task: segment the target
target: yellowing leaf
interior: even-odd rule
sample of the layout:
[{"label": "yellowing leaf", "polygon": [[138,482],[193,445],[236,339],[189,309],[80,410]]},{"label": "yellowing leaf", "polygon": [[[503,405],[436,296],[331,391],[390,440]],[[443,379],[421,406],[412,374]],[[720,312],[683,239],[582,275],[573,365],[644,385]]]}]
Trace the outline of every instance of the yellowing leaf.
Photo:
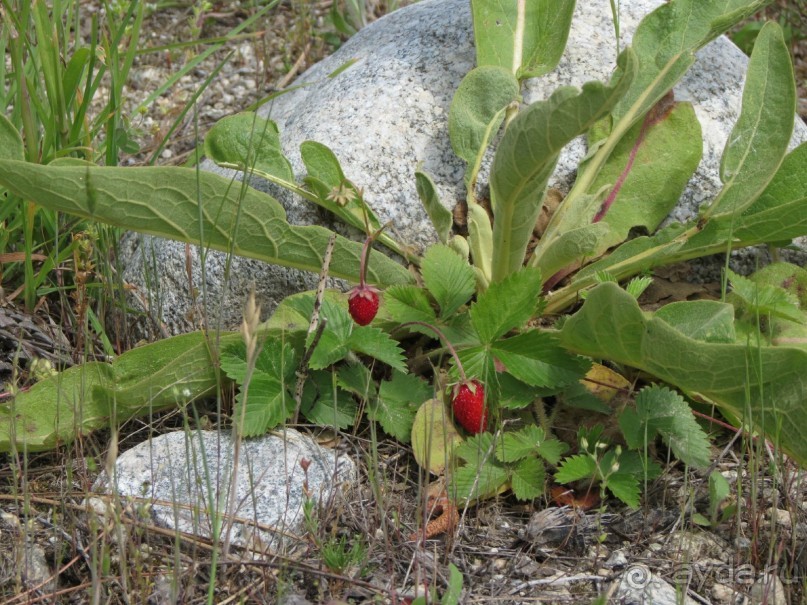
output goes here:
[{"label": "yellowing leaf", "polygon": [[603,365],[595,363],[586,375],[585,378],[580,381],[590,393],[606,404],[611,402],[620,390],[630,389],[631,384],[626,378],[607,367]]},{"label": "yellowing leaf", "polygon": [[412,429],[412,445],[415,458],[420,466],[429,470],[432,474],[439,475],[443,474],[455,447],[463,441],[456,428],[451,421],[443,403],[436,399],[430,399],[423,403],[416,413]]}]

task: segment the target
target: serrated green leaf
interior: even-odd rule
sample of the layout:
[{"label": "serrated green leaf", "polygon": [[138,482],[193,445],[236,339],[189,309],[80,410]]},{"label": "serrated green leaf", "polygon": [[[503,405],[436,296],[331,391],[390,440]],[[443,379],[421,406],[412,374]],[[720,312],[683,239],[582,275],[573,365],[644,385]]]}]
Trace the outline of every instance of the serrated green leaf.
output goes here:
[{"label": "serrated green leaf", "polygon": [[242,385],[239,393],[236,397],[236,403],[233,413],[233,422],[239,422],[243,419],[240,432],[245,436],[260,436],[287,420],[294,413],[295,403],[287,385],[276,380],[267,375],[258,373],[253,376],[246,387]]},{"label": "serrated green leaf", "polygon": [[367,326],[355,326],[349,338],[349,346],[351,350],[367,355],[376,359],[403,373],[407,372],[404,354],[397,341],[391,338],[389,334],[378,328]]},{"label": "serrated green leaf", "polygon": [[436,186],[428,174],[418,170],[415,174],[416,191],[436,231],[441,242],[447,243],[453,224],[453,216],[451,212],[441,204]]},{"label": "serrated green leaf", "polygon": [[595,461],[590,455],[578,454],[562,460],[555,474],[555,481],[561,484],[573,482],[581,479],[593,477],[597,469]]},{"label": "serrated green leaf", "polygon": [[641,423],[648,425],[650,431],[659,433],[678,459],[691,466],[704,468],[711,463],[710,444],[708,437],[695,419],[689,406],[681,396],[665,387],[653,385],[642,389],[636,399],[637,414]]},{"label": "serrated green leaf", "polygon": [[498,403],[500,407],[513,410],[522,409],[533,404],[543,392],[516,379],[512,375],[505,373],[497,375],[497,380],[499,388],[499,399]]},{"label": "serrated green leaf", "polygon": [[631,474],[623,473],[616,473],[609,476],[606,483],[607,489],[618,499],[630,507],[635,509],[639,507],[641,492],[639,478]]},{"label": "serrated green leaf", "polygon": [[453,314],[472,297],[476,288],[475,275],[472,267],[454,251],[447,246],[439,244],[429,247],[424,255],[421,266],[421,270],[425,286],[434,297],[440,307],[440,317],[445,318]]},{"label": "serrated green leaf", "polygon": [[497,133],[504,119],[507,107],[519,98],[520,86],[512,71],[503,67],[482,64],[465,75],[453,97],[449,113],[449,137],[454,152],[467,163],[465,175],[465,181],[469,194],[468,198],[472,200],[478,173],[486,150],[491,140]]},{"label": "serrated green leaf", "polygon": [[[351,348],[353,323],[346,309],[341,305],[329,300],[323,300],[320,310],[320,321],[326,321],[325,327],[316,346],[313,351],[309,360],[309,367],[316,370],[323,369],[344,358]],[[312,332],[307,339],[306,346],[310,347],[316,334]]]},{"label": "serrated green leaf", "polygon": [[337,386],[336,374],[329,371],[316,371],[311,373],[303,391],[301,411],[310,422],[323,426],[329,426],[343,430],[350,427],[355,423],[358,410],[356,403],[351,395],[341,390]]},{"label": "serrated green leaf", "polygon": [[[135,231],[202,245],[207,247],[288,267],[319,273],[331,231],[317,226],[290,226],[282,206],[270,196],[210,172],[174,167],[151,167],[43,166],[26,162],[0,160],[0,183],[14,193],[50,209],[103,222]],[[331,277],[358,281],[362,245],[337,236],[329,269]],[[380,286],[411,282],[412,278],[404,267],[383,255],[374,255],[368,270],[367,280]]]},{"label": "serrated green leaf", "polygon": [[522,460],[512,468],[510,481],[513,492],[517,499],[523,501],[531,500],[539,496],[544,492],[545,470],[544,464],[536,458],[531,457]]},{"label": "serrated green leaf", "polygon": [[[417,321],[431,324],[435,324],[436,314],[424,289],[413,285],[399,284],[388,288],[384,292],[384,300],[386,308],[392,319],[399,323],[405,323]],[[420,330],[419,326],[407,326],[411,330]],[[424,327],[423,331],[430,336],[434,335],[433,331],[427,331]]]},{"label": "serrated green leaf", "polygon": [[553,438],[543,441],[538,447],[538,454],[546,461],[553,465],[557,465],[560,460],[562,455],[568,451],[568,445],[563,442]]},{"label": "serrated green leaf", "polygon": [[786,153],[794,125],[796,105],[796,90],[789,50],[780,27],[776,22],[768,22],[762,29],[756,41],[748,64],[741,113],[727,141],[721,161],[720,174],[724,187],[710,206],[701,213],[702,218],[739,214],[759,196],[778,169]]},{"label": "serrated green leaf", "polygon": [[517,431],[505,433],[502,438],[496,445],[496,456],[500,461],[508,463],[520,460],[535,453],[538,447],[546,438],[544,431],[539,426],[531,425]]},{"label": "serrated green leaf", "polygon": [[783,288],[774,285],[757,283],[728,270],[727,275],[732,287],[732,294],[741,300],[744,307],[754,313],[758,313],[763,316],[769,315],[798,323],[804,323],[805,317],[798,305],[798,298]]},{"label": "serrated green leaf", "polygon": [[499,281],[523,266],[525,253],[541,208],[544,191],[561,149],[576,136],[584,132],[599,119],[607,114],[627,89],[636,68],[633,52],[629,49],[620,55],[619,62],[623,70],[622,77],[615,79],[611,87],[595,82],[586,83],[580,93],[576,89],[560,88],[546,101],[533,104],[511,121],[494,156],[490,177],[491,203],[495,219],[493,224],[494,258],[492,266],[492,281]]},{"label": "serrated green leaf", "polygon": [[416,376],[393,371],[391,380],[381,382],[377,398],[369,402],[367,410],[368,418],[379,422],[386,433],[405,443],[409,442],[415,416],[420,406],[434,394],[431,385]]},{"label": "serrated green leaf", "polygon": [[369,400],[375,397],[377,390],[375,382],[368,367],[360,363],[351,363],[339,368],[337,376],[337,385],[342,389],[354,394],[364,400]]},{"label": "serrated green leaf", "polygon": [[731,305],[717,301],[701,300],[697,301],[676,302],[668,304],[656,311],[655,316],[672,326],[688,337],[705,342],[720,342],[727,343],[735,341],[734,317],[734,310]]},{"label": "serrated green leaf", "polygon": [[490,284],[489,288],[479,296],[470,309],[471,321],[482,343],[491,343],[511,330],[522,327],[535,313],[538,307],[542,283],[540,270],[524,268],[500,282]]},{"label": "serrated green leaf", "polygon": [[504,365],[506,371],[521,381],[533,386],[549,388],[560,388],[580,380],[591,365],[589,361],[569,353],[561,347],[556,337],[550,333],[537,330],[531,330],[522,334],[503,340],[495,341],[490,347],[490,353]]},{"label": "serrated green leaf", "polygon": [[480,500],[496,494],[506,483],[508,479],[508,474],[506,469],[489,461],[479,466],[468,464],[460,467],[452,472],[450,477],[451,481],[449,496],[458,501],[469,501]]},{"label": "serrated green leaf", "polygon": [[219,119],[204,138],[204,152],[207,157],[217,163],[235,164],[243,170],[257,169],[289,182],[294,182],[294,175],[290,162],[283,154],[277,125],[273,121],[265,119],[252,112],[244,112]]}]

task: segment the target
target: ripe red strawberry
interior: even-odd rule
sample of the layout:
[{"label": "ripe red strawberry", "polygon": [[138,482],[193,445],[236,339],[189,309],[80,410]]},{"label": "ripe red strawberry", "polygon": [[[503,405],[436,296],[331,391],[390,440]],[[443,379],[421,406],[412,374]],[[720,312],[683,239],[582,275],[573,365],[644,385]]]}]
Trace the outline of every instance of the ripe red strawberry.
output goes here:
[{"label": "ripe red strawberry", "polygon": [[485,392],[484,385],[477,380],[471,380],[460,383],[454,390],[452,405],[454,416],[462,427],[472,434],[476,434],[486,430],[488,423],[488,413],[485,403]]},{"label": "ripe red strawberry", "polygon": [[355,323],[361,326],[368,325],[376,316],[379,306],[379,297],[378,290],[371,286],[364,284],[356,287],[351,290],[348,299],[349,312]]}]

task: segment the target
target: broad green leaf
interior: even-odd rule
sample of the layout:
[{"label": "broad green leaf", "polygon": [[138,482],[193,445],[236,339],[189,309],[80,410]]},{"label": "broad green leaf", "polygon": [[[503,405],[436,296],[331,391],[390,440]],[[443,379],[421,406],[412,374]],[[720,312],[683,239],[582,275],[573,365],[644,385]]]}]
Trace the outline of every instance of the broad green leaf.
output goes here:
[{"label": "broad green leaf", "polygon": [[[417,321],[431,324],[435,323],[436,315],[425,290],[417,286],[406,284],[398,284],[387,288],[384,292],[384,302],[387,310],[393,320],[399,323],[404,323]],[[434,332],[418,326],[408,326],[408,329],[420,331],[434,337]]]},{"label": "broad green leaf", "polygon": [[731,494],[731,488],[726,478],[718,471],[714,469],[709,477],[709,496],[711,512],[717,512],[719,505]]},{"label": "broad green leaf", "polygon": [[540,270],[525,268],[507,277],[504,281],[491,284],[487,290],[478,296],[477,300],[471,307],[470,312],[472,323],[482,343],[491,343],[511,330],[522,327],[536,312],[538,308],[542,283]]},{"label": "broad green leaf", "polygon": [[560,333],[561,341],[565,347],[580,354],[610,360],[645,371],[693,396],[697,395],[712,401],[722,408],[729,416],[742,419],[763,432],[802,465],[807,463],[807,446],[801,428],[806,420],[804,404],[807,387],[807,350],[784,347],[756,347],[749,345],[700,342],[686,336],[662,320],[643,313],[634,298],[614,284],[606,283],[594,288],[579,311],[566,321]]},{"label": "broad green leaf", "polygon": [[476,287],[475,275],[472,267],[454,251],[447,246],[438,244],[432,246],[427,249],[421,264],[421,271],[425,286],[434,297],[440,307],[440,317],[445,318],[451,316],[463,305],[468,302],[475,291]]},{"label": "broad green leaf", "polygon": [[540,256],[536,255],[529,265],[539,268],[544,276],[550,277],[559,271],[567,267],[572,267],[602,253],[615,238],[609,224],[604,221],[590,224],[585,224],[567,231],[561,231],[560,235],[544,248]]},{"label": "broad green leaf", "polygon": [[612,189],[619,183],[620,178],[624,179],[619,185],[613,204],[602,220],[611,227],[614,239],[608,242],[609,247],[626,240],[631,229],[642,227],[652,234],[676,205],[687,183],[699,164],[703,149],[701,128],[691,104],[678,102],[670,110],[649,123],[637,123],[618,143],[590,188],[588,192],[596,192],[609,183]]},{"label": "broad green leaf", "polygon": [[467,207],[468,242],[474,266],[485,288],[492,278],[492,263],[494,251],[493,232],[489,216],[482,206],[476,203],[472,203]]},{"label": "broad green leaf", "polygon": [[515,496],[518,500],[524,501],[531,500],[538,497],[544,492],[545,470],[543,462],[536,458],[531,457],[519,461],[512,469],[510,480],[512,489]]},{"label": "broad green leaf", "polygon": [[627,116],[631,124],[642,117],[682,77],[695,61],[695,52],[737,23],[762,8],[768,0],[721,0],[717,2],[705,2],[701,0],[675,0],[662,5],[643,19],[633,37],[632,45],[639,59],[639,70],[629,89],[612,113],[619,119]]},{"label": "broad green leaf", "polygon": [[595,276],[599,272],[607,269],[618,281],[642,271],[666,264],[670,264],[713,254],[725,254],[728,248],[735,249],[762,243],[787,241],[807,234],[807,214],[803,211],[807,200],[807,143],[799,146],[786,156],[781,166],[761,196],[739,216],[728,215],[710,219],[705,226],[673,224],[648,237],[639,237],[624,243],[608,256],[584,268],[574,277],[571,285],[553,294],[548,302],[547,311],[556,313],[575,300],[578,290],[596,284]]},{"label": "broad green leaf", "polygon": [[[652,233],[676,205],[689,179],[699,163],[702,151],[702,140],[700,127],[691,105],[686,103],[672,104],[666,98],[619,141],[585,192],[576,187],[555,212],[531,258],[530,265],[541,267],[546,277],[582,258],[595,258],[626,239],[633,228],[642,228]],[[589,147],[597,145],[609,132],[600,125],[589,135]],[[584,162],[580,169],[584,174],[589,162]]]},{"label": "broad green leaf", "polygon": [[[350,225],[363,232],[375,232],[380,229],[381,223],[377,216],[365,201],[356,186],[346,179],[337,157],[326,145],[313,141],[304,141],[300,146],[301,157],[309,175],[303,180],[316,193],[316,203],[332,213]],[[407,256],[401,246],[387,234],[382,232],[376,239],[405,258]],[[341,195],[346,195],[345,199],[339,199]]]},{"label": "broad green leaf", "polygon": [[301,410],[308,420],[316,424],[344,430],[354,424],[357,416],[358,410],[356,403],[351,395],[338,388],[336,374],[329,371],[316,371],[311,373],[304,387]]},{"label": "broad green leaf", "polygon": [[421,201],[436,231],[441,242],[447,243],[453,224],[453,216],[451,212],[441,204],[436,186],[427,173],[418,170],[415,174],[416,190]]},{"label": "broad green leaf", "polygon": [[[146,167],[128,168],[110,167],[44,166],[18,161],[0,160],[0,183],[16,194],[48,208],[149,234],[180,240],[271,263],[318,273],[331,231],[318,226],[292,227],[286,221],[285,211],[274,198],[216,174],[174,167]],[[357,281],[362,246],[337,236],[330,267],[330,276]],[[382,285],[411,282],[411,277],[405,267],[378,253],[368,267],[368,281]]]},{"label": "broad green leaf", "polygon": [[785,42],[781,28],[776,22],[769,22],[764,26],[757,39],[749,62],[743,94],[742,111],[727,141],[721,161],[720,174],[724,187],[710,206],[701,213],[703,218],[738,214],[755,201],[779,168],[791,138],[795,118],[796,102],[796,90],[789,48]]},{"label": "broad green leaf", "polygon": [[539,387],[560,388],[580,380],[590,367],[590,362],[569,353],[561,347],[553,334],[536,330],[531,330],[524,333],[505,340],[499,340],[490,345],[491,354],[502,364],[507,372],[526,384]]},{"label": "broad green leaf", "polygon": [[367,409],[368,418],[379,422],[386,433],[394,437],[399,441],[405,443],[409,442],[416,413],[423,403],[434,395],[433,388],[425,381],[413,375],[393,371],[391,379],[387,381],[382,381],[376,399],[369,402]]},{"label": "broad green leaf", "polygon": [[735,341],[734,316],[734,310],[731,305],[717,301],[703,300],[676,302],[668,304],[656,311],[655,317],[663,320],[689,338],[705,342],[731,343]]},{"label": "broad green leaf", "polygon": [[222,118],[211,128],[204,140],[204,154],[214,162],[239,165],[243,170],[248,172],[254,168],[275,176],[285,181],[294,182],[294,175],[290,162],[283,154],[277,126],[273,121],[265,119],[252,112],[244,112]]},{"label": "broad green leaf", "polygon": [[[145,415],[179,406],[214,393],[219,383],[211,349],[215,341],[207,333],[195,332],[136,348],[120,356],[110,363],[92,362],[71,368],[39,382],[26,391],[18,393],[12,401],[0,404],[0,452],[19,451],[42,451],[73,442],[77,438],[99,429],[108,428],[138,415]],[[239,333],[224,333],[217,337],[222,349],[242,340]]]},{"label": "broad green leaf", "polygon": [[445,405],[439,399],[430,399],[423,403],[418,410],[413,421],[411,437],[413,455],[421,468],[428,469],[434,476],[443,474],[457,444],[462,443],[462,438],[451,420]]},{"label": "broad green leaf", "polygon": [[598,82],[588,82],[580,92],[572,88],[560,88],[546,101],[535,103],[518,115],[509,125],[497,149],[491,169],[491,202],[495,218],[493,228],[494,247],[493,280],[499,281],[522,266],[527,245],[532,234],[542,203],[545,188],[562,148],[575,137],[585,131],[610,111],[629,85],[635,69],[635,57],[629,48],[620,55],[619,63],[624,74],[609,87]]},{"label": "broad green leaf", "polygon": [[457,605],[460,601],[462,593],[463,577],[461,573],[453,563],[449,563],[449,578],[446,591],[445,591],[441,600],[441,605]]},{"label": "broad green leaf", "polygon": [[25,159],[23,142],[20,134],[10,121],[5,115],[0,114],[0,160],[13,160],[22,161]]},{"label": "broad green leaf", "polygon": [[404,354],[397,341],[391,338],[387,332],[371,326],[355,326],[350,334],[348,343],[351,350],[374,358],[403,373],[407,372]]},{"label": "broad green leaf", "polygon": [[454,152],[467,163],[465,178],[469,201],[475,199],[473,194],[478,173],[486,150],[492,139],[497,133],[504,119],[507,108],[519,98],[520,86],[512,72],[506,68],[490,65],[483,65],[467,73],[453,97],[449,113],[449,137]]},{"label": "broad green leaf", "polygon": [[535,77],[548,73],[557,65],[565,48],[575,7],[575,0],[516,0],[512,2],[502,2],[498,0],[471,0],[477,61],[478,66],[500,66],[521,78]]}]

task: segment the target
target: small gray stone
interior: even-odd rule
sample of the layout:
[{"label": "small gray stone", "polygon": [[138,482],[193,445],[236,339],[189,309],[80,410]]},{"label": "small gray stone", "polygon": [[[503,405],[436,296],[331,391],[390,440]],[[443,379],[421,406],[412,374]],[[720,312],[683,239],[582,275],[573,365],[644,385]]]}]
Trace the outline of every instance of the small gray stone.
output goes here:
[{"label": "small gray stone", "polygon": [[751,588],[749,598],[749,605],[788,605],[787,593],[781,580],[774,574],[763,574],[754,584]]},{"label": "small gray stone", "polygon": [[[233,543],[275,549],[287,543],[283,537],[302,533],[303,509],[306,490],[316,502],[327,502],[338,495],[339,489],[352,485],[356,479],[356,464],[348,457],[320,446],[311,439],[291,429],[257,438],[243,439],[240,450],[234,517],[246,521],[234,523],[231,538]],[[145,499],[152,504],[146,509],[158,525],[207,537],[212,536],[212,517],[209,512],[209,503],[219,504],[219,514],[226,512],[233,466],[233,443],[229,432],[200,431],[192,433],[176,432],[162,435],[124,452],[116,461],[114,493],[123,498]],[[113,492],[106,475],[102,473],[94,487],[95,491]],[[308,460],[307,473],[303,467],[303,460]],[[255,523],[263,527],[256,530]],[[158,504],[154,501],[174,504]]]},{"label": "small gray stone", "polygon": [[622,550],[616,550],[610,555],[604,564],[604,567],[610,569],[620,569],[624,567],[628,564],[628,560],[625,554]]},{"label": "small gray stone", "polygon": [[[392,221],[392,232],[402,243],[421,248],[437,240],[416,193],[414,173],[418,165],[434,178],[442,203],[450,209],[461,199],[464,165],[453,153],[448,136],[447,117],[454,92],[475,61],[470,11],[468,0],[425,0],[390,14],[357,33],[334,54],[311,68],[296,82],[309,84],[266,104],[260,111],[278,123],[284,149],[299,179],[304,173],[298,146],[307,139],[328,145],[339,159],[347,177],[364,189],[366,200],[384,222]],[[198,252],[193,249],[186,260],[186,245],[147,237],[142,241],[129,237],[126,244],[124,279],[139,289],[152,314],[175,334],[200,325],[199,302],[205,292],[207,316],[215,326],[234,327],[240,323],[242,305],[254,281],[257,285],[258,301],[268,313],[288,294],[315,287],[315,276],[238,258],[229,263],[221,253],[208,253],[203,280]],[[747,57],[724,36],[699,51],[696,64],[675,88],[676,99],[692,101],[703,130],[704,158],[669,219],[693,219],[701,202],[712,198],[720,188],[719,167],[721,153],[739,112]],[[547,98],[559,85],[579,86],[590,80],[609,80],[616,57],[611,14],[597,3],[579,2],[577,6],[566,50],[556,70],[527,84],[525,102]],[[257,180],[253,184],[279,197],[292,224],[321,224],[351,234],[317,208]],[[570,188],[578,163],[586,151],[582,136],[563,151],[550,184],[565,192]],[[620,4],[621,45],[628,44],[639,21],[664,0],[623,0]],[[753,270],[755,257],[746,255],[735,261],[735,270]],[[352,58],[358,61],[335,79],[326,77]],[[799,121],[793,143],[807,139],[807,127]],[[713,278],[720,272],[713,263],[700,277]],[[204,168],[231,175],[206,163]]]},{"label": "small gray stone", "polygon": [[711,596],[716,605],[729,605],[734,603],[735,595],[736,594],[733,588],[716,582],[711,589]]},{"label": "small gray stone", "polygon": [[621,603],[627,605],[642,605],[646,604],[661,605],[694,605],[698,602],[674,587],[659,576],[652,573],[650,569],[643,565],[632,565],[616,579],[608,593],[607,602],[612,603]]}]

